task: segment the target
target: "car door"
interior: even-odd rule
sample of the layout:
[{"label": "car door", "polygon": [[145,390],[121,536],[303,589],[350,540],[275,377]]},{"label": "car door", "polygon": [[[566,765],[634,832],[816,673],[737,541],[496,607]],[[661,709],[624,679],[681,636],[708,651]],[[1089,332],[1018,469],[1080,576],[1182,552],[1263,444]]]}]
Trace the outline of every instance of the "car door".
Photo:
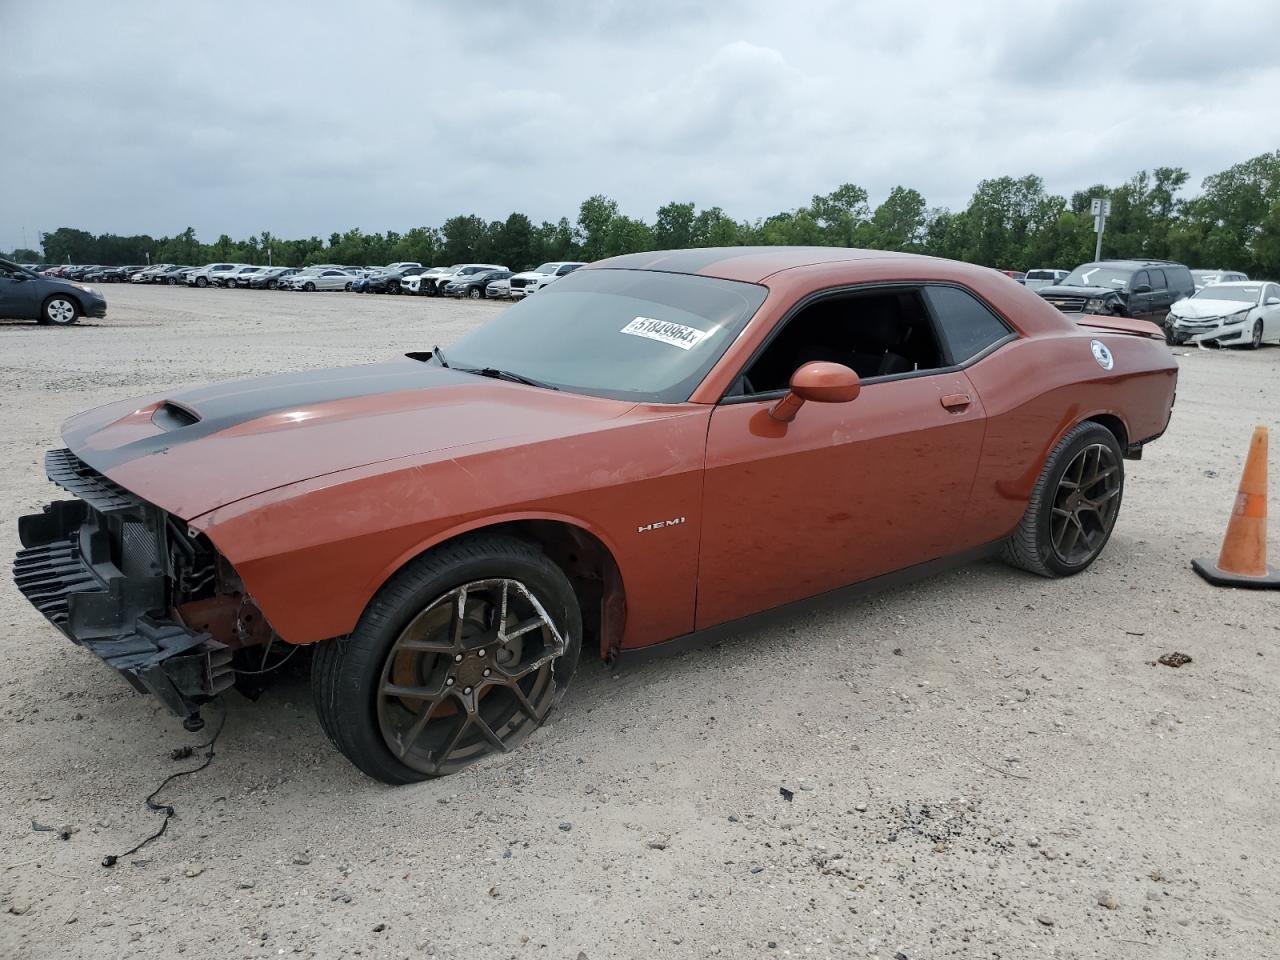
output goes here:
[{"label": "car door", "polygon": [[1148,271],[1151,286],[1149,319],[1156,323],[1164,325],[1173,300],[1173,295],[1166,272],[1162,269],[1153,268]]},{"label": "car door", "polygon": [[[728,397],[713,410],[708,431],[696,621],[699,629],[940,557],[957,549],[982,443],[984,415],[980,399],[960,366],[943,361],[943,367],[865,378],[858,398],[844,403],[805,403],[791,423],[780,423],[769,414],[779,398],[779,390]],[[768,361],[769,351],[786,338],[786,324],[799,323],[803,310],[781,323],[772,343],[744,369],[745,389],[751,389],[750,374]],[[743,578],[744,566],[758,572]]]},{"label": "car door", "polygon": [[1151,319],[1152,302],[1151,279],[1148,270],[1138,270],[1131,276],[1129,283],[1129,294],[1126,306],[1128,315],[1135,318],[1144,319]]},{"label": "car door", "polygon": [[1273,340],[1280,341],[1280,286],[1275,283],[1266,283],[1262,295],[1262,315],[1264,323],[1263,339],[1268,341]]},{"label": "car door", "polygon": [[0,264],[0,318],[9,319],[38,319],[40,306],[37,286],[38,280],[20,270]]}]

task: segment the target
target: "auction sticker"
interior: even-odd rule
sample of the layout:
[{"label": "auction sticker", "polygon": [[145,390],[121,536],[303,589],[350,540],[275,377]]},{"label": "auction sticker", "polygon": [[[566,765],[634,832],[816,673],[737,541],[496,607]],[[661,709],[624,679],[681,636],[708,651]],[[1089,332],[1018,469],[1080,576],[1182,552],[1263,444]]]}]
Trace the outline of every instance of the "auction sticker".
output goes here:
[{"label": "auction sticker", "polygon": [[709,336],[711,331],[706,331],[677,323],[642,317],[636,317],[621,329],[621,333],[645,338],[668,344],[687,351]]}]

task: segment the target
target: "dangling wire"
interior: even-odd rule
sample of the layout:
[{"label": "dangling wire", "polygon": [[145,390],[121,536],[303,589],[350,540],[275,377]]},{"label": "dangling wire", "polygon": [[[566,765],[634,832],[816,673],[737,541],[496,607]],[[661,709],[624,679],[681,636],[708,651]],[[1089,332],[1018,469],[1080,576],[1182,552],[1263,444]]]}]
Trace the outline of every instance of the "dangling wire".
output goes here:
[{"label": "dangling wire", "polygon": [[[158,830],[123,853],[105,855],[100,864],[108,868],[113,867],[120,857],[129,857],[154,840],[164,835],[170,820],[176,814],[173,805],[156,803],[155,797],[169,784],[176,779],[202,771],[209,766],[215,755],[214,747],[225,725],[227,713],[226,706],[219,701],[221,708],[221,718],[213,735],[206,743],[198,745],[195,749],[206,749],[205,759],[199,766],[172,774],[164,779],[146,798],[145,803],[150,812],[164,812],[164,819]],[[173,753],[174,758],[191,755],[180,748]]]}]

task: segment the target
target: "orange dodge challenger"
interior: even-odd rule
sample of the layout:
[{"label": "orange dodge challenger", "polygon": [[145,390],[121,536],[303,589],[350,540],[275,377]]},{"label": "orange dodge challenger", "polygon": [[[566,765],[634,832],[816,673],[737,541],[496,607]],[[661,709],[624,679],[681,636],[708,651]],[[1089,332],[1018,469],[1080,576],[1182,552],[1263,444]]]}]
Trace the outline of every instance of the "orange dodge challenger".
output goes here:
[{"label": "orange dodge challenger", "polygon": [[367,775],[396,784],[451,772],[489,753],[510,750],[542,722],[564,694],[585,645],[605,660],[663,642],[716,636],[751,615],[852,585],[859,591],[997,552],[1018,567],[1056,578],[1084,571],[1106,545],[1120,508],[1125,464],[1168,426],[1178,369],[1156,326],[1131,318],[1065,315],[995,270],[920,256],[828,248],[724,248],[636,254],[592,264],[505,311],[454,344],[367,366],[292,373],[110,404],[72,418],[45,463],[49,479],[74,496],[21,519],[16,585],[55,626],[198,728],[200,706],[293,645],[317,644],[312,670],[315,706],[330,740]]}]

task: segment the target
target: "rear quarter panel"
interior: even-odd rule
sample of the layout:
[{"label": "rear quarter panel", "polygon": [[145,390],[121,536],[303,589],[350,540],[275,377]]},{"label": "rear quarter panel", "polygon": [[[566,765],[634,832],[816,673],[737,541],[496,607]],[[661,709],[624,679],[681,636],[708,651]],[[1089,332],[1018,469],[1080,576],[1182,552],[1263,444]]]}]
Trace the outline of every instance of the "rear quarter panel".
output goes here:
[{"label": "rear quarter panel", "polygon": [[[1018,525],[1049,453],[1067,431],[1079,422],[1102,415],[1116,417],[1124,426],[1129,444],[1143,442],[1159,436],[1167,427],[1176,387],[1177,365],[1164,342],[1146,337],[1077,328],[1014,341],[966,370],[984,404],[989,419],[973,492],[968,523],[968,538],[973,545],[1007,536]],[[1112,370],[1104,370],[1093,356],[1091,341],[1097,339],[1108,347],[1115,361]]]}]

